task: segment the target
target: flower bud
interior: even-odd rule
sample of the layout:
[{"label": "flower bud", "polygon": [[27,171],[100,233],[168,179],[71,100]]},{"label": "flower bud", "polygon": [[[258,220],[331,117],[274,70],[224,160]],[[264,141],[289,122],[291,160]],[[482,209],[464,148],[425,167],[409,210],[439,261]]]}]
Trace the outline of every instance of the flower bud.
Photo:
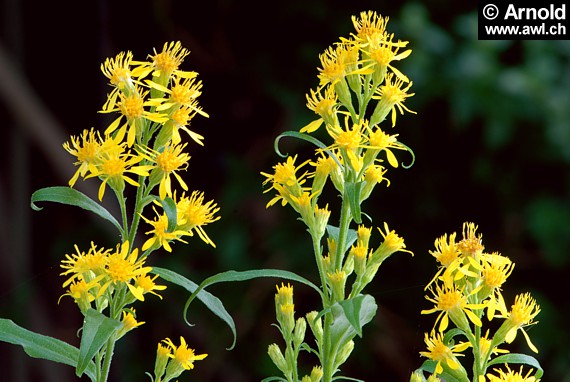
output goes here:
[{"label": "flower bud", "polygon": [[305,337],[306,327],[306,323],[305,318],[301,317],[297,319],[296,324],[294,330],[293,337],[294,349],[298,349],[303,342]]},{"label": "flower bud", "polygon": [[322,340],[323,332],[322,319],[320,318],[316,319],[316,318],[318,314],[315,310],[310,312],[306,314],[306,319],[313,334],[317,341],[317,342],[321,342]]},{"label": "flower bud", "polygon": [[274,344],[269,345],[268,350],[268,354],[273,362],[281,372],[283,372],[286,376],[288,373],[288,368],[287,363],[283,354],[278,345],[274,343]]},{"label": "flower bud", "polygon": [[335,368],[337,368],[341,365],[347,360],[354,348],[354,342],[351,340],[341,347],[341,348],[338,352],[335,358]]}]

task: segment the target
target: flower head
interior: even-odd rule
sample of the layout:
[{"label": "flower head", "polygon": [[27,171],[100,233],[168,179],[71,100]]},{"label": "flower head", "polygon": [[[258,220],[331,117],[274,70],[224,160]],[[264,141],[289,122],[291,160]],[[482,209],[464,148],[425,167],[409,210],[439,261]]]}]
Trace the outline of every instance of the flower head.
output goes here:
[{"label": "flower head", "polygon": [[449,346],[445,343],[443,335],[439,333],[432,332],[431,335],[425,334],[424,340],[427,347],[427,351],[420,352],[421,355],[437,362],[435,370],[435,374],[441,374],[444,369],[443,364],[454,370],[458,370],[461,366],[456,356],[463,356],[459,352],[464,350],[467,346],[464,344],[460,344]]},{"label": "flower head", "polygon": [[185,143],[181,145],[177,144],[168,144],[159,151],[153,150],[147,147],[140,147],[141,155],[152,163],[152,171],[150,174],[150,183],[157,184],[153,182],[159,182],[159,197],[164,200],[167,196],[172,197],[171,176],[174,176],[184,191],[188,190],[188,187],[178,172],[186,170],[190,156],[183,151],[187,144]]},{"label": "flower head", "polygon": [[203,192],[193,191],[188,197],[183,193],[177,201],[175,197],[178,220],[178,225],[177,229],[185,232],[192,236],[195,231],[203,242],[215,248],[215,245],[204,229],[205,226],[220,219],[220,217],[215,215],[219,212],[219,208],[216,203],[212,200],[205,202]]},{"label": "flower head", "polygon": [[182,46],[180,41],[165,43],[161,52],[157,53],[156,49],[153,49],[155,55],[150,55],[149,57],[152,61],[151,67],[154,69],[153,74],[154,77],[164,77],[168,78],[170,75],[175,74],[182,77],[190,78],[195,75],[195,72],[186,72],[178,69],[187,55],[189,55],[190,51]]},{"label": "flower head", "polygon": [[[175,364],[175,366],[179,366],[186,370],[190,370],[194,368],[194,361],[202,360],[207,357],[207,354],[196,355],[194,349],[189,348],[184,338],[181,335],[180,340],[180,345],[176,346],[170,338],[166,338],[163,342],[169,347],[171,352],[170,356]],[[167,375],[168,373],[168,367],[167,369]]]},{"label": "flower head", "polygon": [[513,342],[519,330],[520,330],[525,338],[528,345],[535,353],[539,353],[535,345],[531,342],[530,338],[524,328],[536,324],[535,318],[540,312],[540,307],[529,293],[520,294],[515,297],[515,302],[512,306],[510,311],[506,314],[498,316],[506,319],[497,332],[495,338],[497,342],[502,342],[503,340],[508,343]]},{"label": "flower head", "polygon": [[144,266],[145,259],[138,259],[138,249],[130,250],[129,241],[117,246],[117,250],[109,255],[106,270],[108,281],[105,287],[112,285],[120,287],[125,284],[133,296],[140,301],[144,301],[144,289],[133,284],[136,277],[147,274],[153,268]]},{"label": "flower head", "polygon": [[150,238],[146,240],[141,249],[145,251],[150,248],[159,247],[163,247],[167,252],[172,252],[172,248],[169,243],[175,240],[186,243],[181,237],[188,234],[188,233],[180,229],[169,227],[169,221],[168,217],[165,213],[159,214],[155,209],[156,217],[152,221],[141,215],[144,220],[154,228],[144,233],[148,235],[152,235]]},{"label": "flower head", "polygon": [[510,369],[509,365],[505,364],[507,371],[500,369],[494,369],[493,371],[499,374],[495,375],[489,373],[486,375],[490,382],[539,382],[540,379],[530,374],[534,373],[532,369],[527,372],[526,375],[523,375],[523,366],[521,366],[518,372]]},{"label": "flower head", "polygon": [[79,137],[71,136],[70,141],[63,144],[65,150],[77,158],[76,166],[79,165],[79,167],[75,173],[69,181],[69,186],[73,187],[79,176],[85,177],[88,170],[95,171],[94,165],[98,163],[100,151],[103,144],[103,140],[98,132],[96,133],[92,128],[89,130],[85,129]]},{"label": "flower head", "polygon": [[109,140],[107,148],[101,152],[98,158],[96,166],[91,169],[91,174],[85,178],[98,177],[102,180],[98,194],[99,200],[102,200],[108,183],[114,191],[121,192],[124,190],[125,182],[137,187],[140,186],[138,182],[128,176],[129,173],[141,176],[149,176],[149,171],[152,167],[148,165],[138,165],[139,162],[143,160],[142,156],[133,154],[125,151],[125,145],[114,140]]},{"label": "flower head", "polygon": [[443,332],[448,328],[449,317],[456,326],[463,330],[468,331],[469,324],[466,317],[477,326],[483,325],[480,319],[472,310],[485,308],[484,304],[469,303],[466,295],[453,283],[446,282],[441,286],[437,285],[435,292],[431,286],[430,289],[435,297],[425,297],[436,305],[434,308],[427,310],[422,310],[421,314],[428,314],[440,311],[435,323],[434,328],[439,321],[439,332]]},{"label": "flower head", "polygon": [[278,195],[271,200],[267,205],[267,208],[280,200],[282,201],[282,205],[285,206],[287,202],[291,203],[291,196],[300,196],[304,191],[302,186],[307,175],[307,171],[298,177],[297,172],[310,161],[306,161],[297,166],[295,163],[297,156],[293,157],[289,156],[285,162],[273,166],[274,174],[260,173],[267,178],[263,183],[264,185],[271,182],[272,186],[263,192],[268,192],[272,189],[277,190]]}]

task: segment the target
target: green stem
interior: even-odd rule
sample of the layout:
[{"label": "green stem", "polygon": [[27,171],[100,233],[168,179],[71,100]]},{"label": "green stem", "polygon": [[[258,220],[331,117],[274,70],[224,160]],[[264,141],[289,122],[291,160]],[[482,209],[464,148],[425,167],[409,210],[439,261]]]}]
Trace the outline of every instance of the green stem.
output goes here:
[{"label": "green stem", "polygon": [[326,271],[324,267],[322,256],[320,240],[313,235],[311,235],[313,244],[313,248],[318,269],[321,281],[322,287],[323,292],[322,297],[323,308],[329,308],[330,301],[326,279]]},{"label": "green stem", "polygon": [[475,324],[475,341],[473,344],[474,363],[473,370],[473,382],[478,382],[479,378],[482,372],[481,367],[480,344],[481,332],[481,328]]},{"label": "green stem", "polygon": [[137,190],[132,222],[128,238],[132,246],[134,242],[138,228],[140,220],[140,216],[144,207],[140,205],[143,203],[141,203],[143,196],[144,177],[139,176],[139,186]]},{"label": "green stem", "polygon": [[336,270],[341,269],[344,255],[349,226],[351,221],[351,217],[349,204],[346,195],[343,198],[341,209],[341,213],[339,225],[339,233],[337,246],[334,261],[334,265]]},{"label": "green stem", "polygon": [[114,192],[116,196],[120,207],[122,222],[123,227],[122,230],[121,235],[123,239],[126,237],[124,236],[128,234],[128,224],[125,199],[123,194],[118,192],[117,190],[113,189]]},{"label": "green stem", "polygon": [[101,371],[100,378],[97,382],[105,382],[107,381],[110,369],[111,361],[113,357],[115,343],[115,339],[111,337],[107,342],[104,352],[104,359],[103,366]]},{"label": "green stem", "polygon": [[333,376],[335,372],[334,368],[334,364],[335,354],[330,354],[334,352],[333,351],[331,341],[330,329],[332,325],[332,313],[325,313],[324,321],[323,334],[323,340],[324,344],[321,355],[321,365],[323,369],[323,377],[322,382],[331,382]]}]

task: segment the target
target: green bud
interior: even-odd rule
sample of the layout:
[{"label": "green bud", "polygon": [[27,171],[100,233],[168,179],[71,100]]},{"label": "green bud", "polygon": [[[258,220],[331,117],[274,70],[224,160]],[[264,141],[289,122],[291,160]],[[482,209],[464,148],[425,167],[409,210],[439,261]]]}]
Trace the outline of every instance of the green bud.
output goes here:
[{"label": "green bud", "polygon": [[342,347],[338,352],[336,355],[335,360],[335,368],[337,368],[344,363],[348,359],[354,348],[354,342],[351,340],[344,345]]},{"label": "green bud", "polygon": [[306,319],[313,334],[317,341],[317,342],[321,342],[322,340],[323,332],[322,319],[320,318],[319,317],[316,321],[315,318],[317,317],[318,313],[319,312],[313,311],[310,312],[306,314]]},{"label": "green bud", "polygon": [[288,368],[287,363],[283,354],[281,350],[278,345],[274,343],[274,344],[269,345],[268,350],[268,354],[273,362],[281,372],[286,375],[288,374]]},{"label": "green bud", "polygon": [[293,341],[295,350],[296,349],[298,349],[303,342],[305,337],[306,327],[306,323],[305,318],[301,317],[297,319],[293,335]]}]

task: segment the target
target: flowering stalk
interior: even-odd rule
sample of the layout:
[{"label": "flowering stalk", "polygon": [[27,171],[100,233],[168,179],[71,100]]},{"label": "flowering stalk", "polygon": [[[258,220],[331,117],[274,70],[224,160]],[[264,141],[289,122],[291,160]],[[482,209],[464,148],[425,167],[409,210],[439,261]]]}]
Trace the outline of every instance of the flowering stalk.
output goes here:
[{"label": "flowering stalk", "polygon": [[[179,69],[188,52],[179,42],[165,43],[161,52],[154,51],[147,61],[134,61],[131,52],[121,52],[116,57],[107,59],[100,68],[109,81],[111,90],[100,112],[117,116],[104,131],[84,130],[80,136],[73,136],[62,147],[76,159],[77,170],[69,182],[69,187],[54,187],[35,191],[31,202],[52,201],[79,206],[97,214],[114,224],[120,234],[120,241],[115,248],[102,248],[93,243],[86,251],[75,245],[75,253],[67,254],[61,264],[66,281],[62,284],[66,291],[61,297],[69,296],[74,300],[84,317],[81,344],[75,363],[77,376],[85,373],[95,382],[107,382],[116,342],[126,334],[144,323],[137,320],[134,304],[145,300],[146,295],[153,294],[162,299],[160,292],[167,288],[156,280],[166,272],[168,280],[184,286],[191,282],[171,271],[154,269],[146,264],[150,254],[161,248],[171,253],[174,241],[185,242],[185,238],[195,234],[208,244],[216,247],[204,230],[205,226],[219,219],[216,215],[219,209],[213,201],[205,202],[203,192],[190,191],[181,174],[187,169],[190,156],[184,152],[188,143],[183,142],[181,132],[185,132],[194,142],[203,145],[203,137],[189,129],[188,125],[196,114],[208,117],[198,104],[202,84],[196,73]],[[206,355],[196,356],[182,337],[180,347],[166,338],[164,348],[158,354],[154,380],[165,382],[178,377],[185,370],[193,368],[193,361],[204,359]],[[98,198],[101,203],[109,187],[115,195],[121,214],[118,222],[102,205],[72,188],[80,177],[85,180],[95,178],[99,180]],[[148,237],[140,249],[135,246],[141,219],[151,227],[146,233]],[[132,186],[136,189],[134,205],[127,205],[127,194],[131,196]]]},{"label": "flowering stalk", "polygon": [[[266,178],[264,184],[271,186],[265,192],[275,190],[276,196],[268,203],[268,207],[280,202],[293,208],[307,227],[312,240],[314,254],[322,290],[322,309],[307,316],[307,322],[316,340],[317,350],[305,344],[300,348],[317,353],[320,363],[319,368],[323,381],[331,381],[349,356],[354,346],[353,337],[362,334],[362,327],[373,318],[376,310],[374,299],[361,293],[373,279],[383,261],[398,251],[411,252],[405,249],[404,240],[385,224],[378,229],[384,240],[375,250],[370,241],[373,228],[362,224],[362,204],[371,194],[376,185],[385,181],[388,186],[386,162],[395,169],[401,164],[394,153],[399,150],[411,152],[409,148],[397,140],[398,134],[390,134],[378,126],[391,114],[391,126],[395,126],[397,113],[411,112],[403,102],[414,94],[408,93],[412,83],[394,64],[410,55],[411,50],[405,49],[407,42],[394,40],[394,35],[387,32],[386,27],[388,20],[369,10],[352,19],[356,31],[348,38],[343,38],[320,56],[319,87],[307,94],[307,106],[319,117],[297,132],[284,132],[276,141],[286,136],[299,138],[313,143],[317,146],[316,159],[299,163],[296,156],[287,156],[286,161],[273,166],[273,173],[262,173]],[[270,357],[289,381],[297,381],[296,362],[287,361],[287,348],[294,358],[298,355],[298,349],[289,345],[291,341],[280,319],[278,310],[278,322],[286,344],[285,363],[281,362],[275,344],[270,346]],[[340,197],[338,227],[329,224],[331,212],[328,205],[319,205],[318,200],[329,180]],[[323,143],[312,135],[323,126],[330,143]],[[325,253],[323,247],[323,240],[327,244]]]},{"label": "flowering stalk", "polygon": [[[535,358],[521,354],[513,354],[499,346],[513,342],[518,332],[522,332],[531,351],[538,353],[537,349],[530,340],[525,328],[535,324],[534,319],[541,309],[529,293],[518,295],[509,311],[506,306],[502,293],[502,286],[513,271],[514,263],[508,258],[496,252],[485,253],[481,235],[476,235],[477,227],[472,223],[463,223],[463,238],[456,243],[456,233],[446,234],[435,240],[436,251],[430,251],[441,267],[426,288],[432,296],[426,296],[427,300],[434,304],[434,308],[423,310],[422,314],[438,313],[434,327],[429,335],[425,334],[427,350],[419,353],[428,359],[420,369],[412,374],[411,381],[423,381],[423,371],[427,371],[431,374],[430,378],[435,379],[441,376],[447,380],[482,382],[487,381],[518,381],[538,382],[543,370]],[[473,358],[471,376],[459,360],[470,347]],[[535,368],[536,372],[530,369],[524,377],[521,368],[519,373],[508,368],[510,363],[521,363]],[[487,322],[498,328],[491,336],[491,329],[485,329]],[[466,341],[455,344],[453,339],[457,336],[463,336]],[[490,366],[505,365],[506,371],[496,368],[489,372]],[[504,320],[498,327],[495,322],[500,319]],[[456,326],[450,329],[450,323]]]}]

